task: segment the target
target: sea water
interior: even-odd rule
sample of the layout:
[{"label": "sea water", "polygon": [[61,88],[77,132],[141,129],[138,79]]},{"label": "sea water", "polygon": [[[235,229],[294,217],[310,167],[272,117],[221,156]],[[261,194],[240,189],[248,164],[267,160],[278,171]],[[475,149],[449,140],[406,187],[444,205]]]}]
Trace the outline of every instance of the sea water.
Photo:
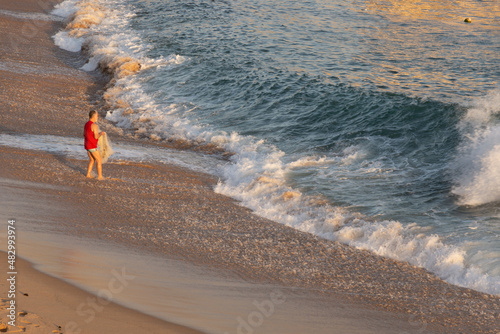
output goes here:
[{"label": "sea water", "polygon": [[[106,70],[114,80],[104,95],[108,108],[106,119],[135,135],[156,141],[181,140],[200,145],[212,145],[233,153],[228,164],[221,164],[215,172],[221,177],[215,191],[235,198],[257,214],[295,228],[423,267],[451,283],[500,295],[500,61],[500,6],[496,0],[434,1],[405,2],[388,0],[355,1],[321,0],[314,1],[208,0],[185,1],[163,0],[66,0],[52,12],[67,19],[68,27],[54,36],[55,44],[74,52],[85,51],[89,60],[81,69],[88,71]],[[471,17],[473,23],[464,23],[464,17]]]}]

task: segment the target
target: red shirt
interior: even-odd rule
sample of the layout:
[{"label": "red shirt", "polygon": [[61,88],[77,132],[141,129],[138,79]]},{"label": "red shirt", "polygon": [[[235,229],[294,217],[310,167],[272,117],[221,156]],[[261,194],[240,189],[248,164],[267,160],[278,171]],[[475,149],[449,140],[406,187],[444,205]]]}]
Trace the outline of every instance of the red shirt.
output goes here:
[{"label": "red shirt", "polygon": [[94,133],[91,128],[91,127],[94,122],[93,122],[89,120],[85,125],[84,130],[84,135],[85,141],[84,146],[85,144],[85,149],[88,150],[97,148],[98,139],[95,139]]}]

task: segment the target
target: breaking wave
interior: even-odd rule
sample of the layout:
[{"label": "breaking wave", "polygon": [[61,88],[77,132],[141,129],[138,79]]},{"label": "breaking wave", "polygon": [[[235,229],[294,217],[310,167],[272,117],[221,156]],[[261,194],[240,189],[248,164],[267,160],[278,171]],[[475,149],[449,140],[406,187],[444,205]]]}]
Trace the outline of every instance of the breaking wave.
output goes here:
[{"label": "breaking wave", "polygon": [[500,201],[500,91],[494,91],[483,98],[479,99],[470,107],[458,126],[463,136],[463,142],[452,168],[456,184],[451,192],[459,196],[459,204],[474,206]]}]

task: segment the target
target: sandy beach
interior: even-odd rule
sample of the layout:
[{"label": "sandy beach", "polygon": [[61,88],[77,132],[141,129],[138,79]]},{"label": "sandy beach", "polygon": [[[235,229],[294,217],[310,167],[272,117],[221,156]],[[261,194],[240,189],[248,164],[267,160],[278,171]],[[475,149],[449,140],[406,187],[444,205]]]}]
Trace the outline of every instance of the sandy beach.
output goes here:
[{"label": "sandy beach", "polygon": [[[301,232],[255,215],[232,199],[215,193],[213,189],[217,181],[213,176],[173,165],[134,161],[112,161],[104,166],[105,182],[85,178],[87,162],[83,144],[79,158],[40,149],[19,148],[14,145],[0,145],[1,218],[4,226],[8,219],[15,218],[21,228],[33,232],[42,231],[94,240],[102,244],[119,245],[155,258],[176,259],[230,276],[247,283],[264,284],[299,290],[302,299],[319,308],[330,304],[332,314],[319,316],[316,333],[497,333],[500,326],[500,297],[451,285],[423,269]],[[51,37],[65,24],[46,15],[57,1],[0,1],[0,26],[2,30],[0,57],[0,134],[13,142],[21,140],[43,141],[44,136],[57,136],[63,144],[80,137],[90,109],[97,108],[104,115],[101,93],[109,78],[98,72],[85,72],[78,69],[85,63],[85,55],[61,50],[54,45]],[[30,264],[19,259],[18,310],[27,314],[18,316],[17,328],[9,328],[8,332],[47,333],[71,333],[81,329],[83,333],[191,333],[212,331],[199,324],[196,330],[169,322],[111,302],[88,325],[70,328],[79,304],[93,296],[88,292],[33,269]],[[134,138],[101,118],[100,125],[110,136],[114,143],[132,145],[139,151],[145,148],[159,150],[177,148],[172,143],[160,144]],[[0,286],[2,324],[6,322],[7,284],[4,280]],[[263,326],[251,330],[256,333],[272,333]],[[282,321],[293,324],[294,320],[287,312]],[[23,256],[22,245],[30,240],[19,240],[19,256]],[[352,321],[347,324],[339,320],[348,313]],[[341,316],[333,314],[341,308],[345,311]],[[5,274],[7,264],[4,260],[1,267]],[[239,328],[235,320],[234,333]]]},{"label": "sandy beach", "polygon": [[[19,258],[17,264],[18,272],[22,273],[16,285],[18,290],[16,301],[19,306],[17,312],[16,327],[9,326],[8,332],[45,333],[135,333],[140,332],[145,333],[200,333],[198,331],[166,322],[106,301],[98,300],[95,296],[88,293],[56,278],[44,274],[32,268],[31,264]],[[5,321],[9,306],[7,298],[1,298],[1,314],[3,323]],[[0,285],[3,291],[8,291],[7,282],[3,280]],[[77,316],[75,310],[80,310],[87,315],[83,318]]]}]

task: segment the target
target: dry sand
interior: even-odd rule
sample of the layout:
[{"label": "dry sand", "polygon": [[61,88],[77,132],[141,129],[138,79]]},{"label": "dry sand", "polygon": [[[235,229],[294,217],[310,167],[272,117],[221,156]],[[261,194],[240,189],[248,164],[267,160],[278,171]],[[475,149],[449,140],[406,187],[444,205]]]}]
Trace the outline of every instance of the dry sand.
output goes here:
[{"label": "dry sand", "polygon": [[[54,230],[119,243],[163,256],[174,256],[196,263],[236,273],[247,280],[276,283],[308,289],[311,294],[324,294],[333,304],[337,300],[349,300],[365,308],[387,311],[387,321],[412,315],[412,321],[426,324],[425,332],[462,333],[497,333],[500,326],[500,298],[450,285],[424,270],[334,242],[321,239],[256,216],[230,199],[214,193],[212,188],[216,181],[213,177],[172,166],[156,164],[112,163],[104,166],[104,175],[112,178],[102,182],[85,179],[86,161],[53,154],[0,146],[0,178],[17,184],[18,195],[27,198],[21,203],[4,196],[7,213],[45,230]],[[12,44],[12,36],[34,22],[0,14],[0,26],[3,32],[0,41],[4,46],[0,51],[0,103],[1,113],[0,132],[16,134],[25,133],[80,137],[88,111],[99,103],[99,93],[106,81],[105,77],[76,70],[84,61],[83,57],[58,50],[49,37],[62,27],[60,22],[38,21],[36,33]],[[34,307],[29,310],[50,326],[66,321],[55,307]],[[35,0],[12,1],[0,0],[0,9],[39,12],[43,12]],[[115,141],[131,141],[103,121],[102,125]],[[55,302],[57,294],[48,284],[47,299]],[[47,202],[60,209],[49,213],[36,207],[45,208]],[[25,282],[24,290],[36,291],[35,281]],[[125,313],[118,318],[122,321],[130,318]],[[124,333],[137,331],[106,331]],[[343,331],[332,327],[332,332]],[[413,332],[422,332],[417,326]]]}]

